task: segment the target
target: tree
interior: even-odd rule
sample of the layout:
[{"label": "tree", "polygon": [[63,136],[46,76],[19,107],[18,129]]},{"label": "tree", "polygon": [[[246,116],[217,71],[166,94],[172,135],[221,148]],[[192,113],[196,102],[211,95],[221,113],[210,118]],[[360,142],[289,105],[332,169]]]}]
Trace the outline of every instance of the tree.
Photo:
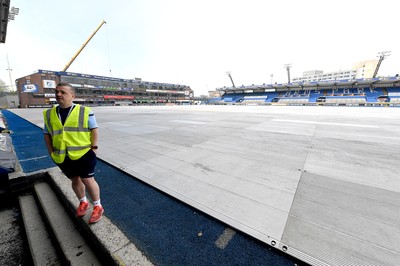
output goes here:
[{"label": "tree", "polygon": [[0,79],[0,92],[2,93],[6,91],[7,91],[7,87],[5,82],[4,81]]}]

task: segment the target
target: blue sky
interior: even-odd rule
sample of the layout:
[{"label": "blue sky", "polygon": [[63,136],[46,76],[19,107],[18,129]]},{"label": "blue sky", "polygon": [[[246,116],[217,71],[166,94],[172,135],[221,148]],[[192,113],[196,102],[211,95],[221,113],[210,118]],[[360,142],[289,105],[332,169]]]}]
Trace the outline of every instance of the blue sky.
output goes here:
[{"label": "blue sky", "polygon": [[382,63],[379,74],[393,76],[400,72],[400,37],[398,33],[398,9],[400,5],[397,0],[366,1],[338,0],[334,1],[314,0],[249,0],[245,1],[231,0],[129,0],[109,1],[99,0],[71,1],[47,0],[11,0],[11,6],[20,8],[20,13],[8,26],[6,44],[0,44],[0,77],[6,84],[10,83],[7,61],[8,56],[13,80],[32,73],[37,69],[62,70],[103,19],[107,22],[99,31],[67,70],[73,72],[127,78],[139,77],[146,81],[163,82],[190,85],[197,96],[211,90],[232,84],[225,72],[230,71],[236,86],[269,83],[273,74],[273,82],[284,83],[288,80],[284,64],[291,64],[291,77],[302,76],[303,71],[318,69],[326,72],[349,69],[357,62],[376,59],[378,51],[391,51],[391,55]]}]

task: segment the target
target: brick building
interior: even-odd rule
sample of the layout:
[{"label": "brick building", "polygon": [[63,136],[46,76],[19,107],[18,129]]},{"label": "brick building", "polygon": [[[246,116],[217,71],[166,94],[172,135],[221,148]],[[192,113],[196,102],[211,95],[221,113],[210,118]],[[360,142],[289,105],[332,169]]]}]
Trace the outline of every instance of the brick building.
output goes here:
[{"label": "brick building", "polygon": [[76,94],[75,103],[87,105],[122,105],[145,104],[191,104],[194,94],[192,89],[186,85],[142,81],[141,79],[125,79],[92,75],[78,73],[54,71],[43,70],[39,70],[34,73],[20,78],[16,80],[16,85],[19,98],[19,105],[21,108],[42,107],[48,107],[56,103],[54,90],[56,85],[60,82],[66,82],[71,84],[76,90]]}]

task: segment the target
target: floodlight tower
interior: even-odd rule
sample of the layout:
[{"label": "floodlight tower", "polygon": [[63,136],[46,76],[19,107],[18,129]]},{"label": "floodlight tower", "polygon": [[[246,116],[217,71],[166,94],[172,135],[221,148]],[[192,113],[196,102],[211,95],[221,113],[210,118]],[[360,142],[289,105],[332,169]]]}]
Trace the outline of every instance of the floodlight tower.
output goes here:
[{"label": "floodlight tower", "polygon": [[275,75],[271,74],[270,73],[271,83],[269,84],[273,84],[273,76]]},{"label": "floodlight tower", "polygon": [[377,66],[373,75],[373,79],[374,78],[376,77],[381,64],[384,59],[388,56],[390,56],[390,52],[392,51],[384,51],[382,52],[378,52],[377,58],[378,56],[379,58],[379,60]]},{"label": "floodlight tower", "polygon": [[11,7],[10,11],[8,15],[8,21],[16,19],[15,18],[15,16],[19,14],[19,8]]},{"label": "floodlight tower", "polygon": [[9,8],[10,0],[1,0],[0,9],[0,43],[4,43],[6,42],[7,28],[9,22],[15,19],[15,16],[19,14],[19,8],[11,7],[10,11]]},{"label": "floodlight tower", "polygon": [[236,89],[234,82],[232,78],[231,73],[232,72],[228,71],[226,73],[229,77],[232,83],[234,89],[235,87]]},{"label": "floodlight tower", "polygon": [[285,64],[284,67],[286,68],[288,77],[288,85],[290,82],[290,72],[291,64]]}]

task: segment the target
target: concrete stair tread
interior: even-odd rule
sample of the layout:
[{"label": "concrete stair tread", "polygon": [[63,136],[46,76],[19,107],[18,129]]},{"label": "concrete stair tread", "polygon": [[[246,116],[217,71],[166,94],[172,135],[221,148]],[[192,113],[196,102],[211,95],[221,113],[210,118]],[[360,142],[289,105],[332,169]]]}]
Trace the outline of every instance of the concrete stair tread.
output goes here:
[{"label": "concrete stair tread", "polygon": [[34,265],[61,265],[49,234],[47,230],[44,222],[40,214],[40,212],[33,195],[25,195],[19,197],[19,202],[23,218],[24,225],[27,236],[32,258]]},{"label": "concrete stair tread", "polygon": [[34,186],[37,196],[57,240],[67,260],[73,265],[101,265],[97,258],[77,229],[71,218],[69,217],[67,212],[53,191],[47,183],[39,183]]}]

